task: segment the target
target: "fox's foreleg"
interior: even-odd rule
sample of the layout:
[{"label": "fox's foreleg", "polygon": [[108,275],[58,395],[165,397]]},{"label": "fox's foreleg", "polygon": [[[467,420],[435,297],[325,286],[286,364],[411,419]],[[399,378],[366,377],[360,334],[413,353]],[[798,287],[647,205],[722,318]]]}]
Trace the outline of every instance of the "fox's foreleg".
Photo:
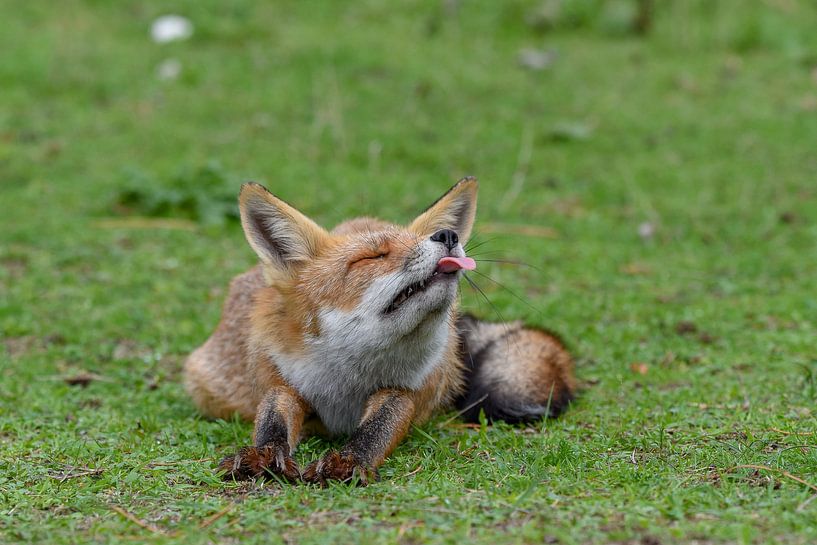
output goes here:
[{"label": "fox's foreleg", "polygon": [[224,471],[224,478],[237,480],[250,479],[267,475],[278,475],[293,482],[300,478],[300,471],[292,455],[299,441],[302,426],[308,410],[308,405],[294,390],[286,386],[276,386],[266,393],[256,411],[253,446],[243,447],[235,455],[224,458],[219,465],[219,469]]},{"label": "fox's foreleg", "polygon": [[364,485],[378,477],[377,469],[407,434],[415,413],[415,405],[409,392],[395,389],[385,389],[377,392],[368,399],[365,411],[360,424],[351,436],[349,442],[339,451],[331,451],[321,459],[309,465],[303,473],[303,480],[325,485],[327,480],[351,481],[356,475],[360,484]]}]

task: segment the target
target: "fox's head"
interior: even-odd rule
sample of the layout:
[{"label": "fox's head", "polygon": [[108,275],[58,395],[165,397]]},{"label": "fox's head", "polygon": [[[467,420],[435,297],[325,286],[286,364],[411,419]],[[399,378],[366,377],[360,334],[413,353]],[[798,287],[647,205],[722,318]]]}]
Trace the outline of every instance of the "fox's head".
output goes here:
[{"label": "fox's head", "polygon": [[258,184],[244,184],[240,196],[241,221],[248,242],[260,258],[267,283],[275,287],[277,302],[267,315],[270,325],[277,321],[288,330],[287,341],[299,346],[321,344],[336,351],[346,344],[375,351],[404,343],[420,342],[423,337],[445,335],[446,322],[455,301],[460,271],[474,268],[474,261],[466,256],[463,248],[471,232],[476,210],[478,182],[473,178],[464,178],[407,226],[400,226],[366,218],[346,222],[329,232]]}]

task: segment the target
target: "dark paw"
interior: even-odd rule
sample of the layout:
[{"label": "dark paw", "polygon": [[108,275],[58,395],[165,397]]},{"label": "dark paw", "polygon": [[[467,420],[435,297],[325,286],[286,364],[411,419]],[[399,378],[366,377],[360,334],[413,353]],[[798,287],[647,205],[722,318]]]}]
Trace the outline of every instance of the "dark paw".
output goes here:
[{"label": "dark paw", "polygon": [[262,447],[243,447],[233,456],[226,457],[219,463],[218,470],[224,472],[223,476],[224,480],[245,480],[269,477],[277,475],[294,482],[300,478],[300,472],[296,463],[289,454],[288,446],[269,445]]},{"label": "dark paw", "polygon": [[321,459],[310,464],[305,470],[302,477],[304,481],[326,486],[328,480],[335,480],[343,482],[351,482],[356,478],[359,485],[364,486],[379,479],[377,470],[359,463],[353,455],[339,453],[333,450]]}]

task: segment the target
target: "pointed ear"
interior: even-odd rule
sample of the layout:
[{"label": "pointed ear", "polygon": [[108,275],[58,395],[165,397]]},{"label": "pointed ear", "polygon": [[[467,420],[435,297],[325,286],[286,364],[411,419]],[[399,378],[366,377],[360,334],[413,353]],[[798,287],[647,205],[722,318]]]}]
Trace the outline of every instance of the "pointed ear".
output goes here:
[{"label": "pointed ear", "polygon": [[276,197],[261,185],[254,183],[242,184],[239,200],[241,220],[245,235],[250,245],[264,264],[272,267],[275,271],[290,275],[294,266],[298,263],[314,258],[328,238],[326,231],[294,208]]},{"label": "pointed ear", "polygon": [[420,235],[430,235],[442,229],[452,229],[457,233],[460,241],[464,246],[470,236],[474,221],[476,211],[478,183],[475,177],[467,177],[462,179],[410,224],[409,229]]}]

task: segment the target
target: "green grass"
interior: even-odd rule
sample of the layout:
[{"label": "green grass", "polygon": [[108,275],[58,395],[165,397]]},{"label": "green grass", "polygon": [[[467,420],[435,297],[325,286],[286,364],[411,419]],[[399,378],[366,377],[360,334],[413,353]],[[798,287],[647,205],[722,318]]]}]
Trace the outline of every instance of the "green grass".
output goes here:
[{"label": "green grass", "polygon": [[[501,2],[216,2],[35,1],[0,4],[0,542],[375,543],[815,543],[817,535],[816,493],[793,477],[817,485],[817,268],[814,255],[817,232],[817,10],[806,0],[660,0],[648,34],[629,32],[629,1]],[[241,180],[256,179],[327,226],[363,213],[406,222],[465,173],[481,179],[477,253],[527,262],[532,268],[483,263],[480,269],[520,297],[481,279],[495,310],[464,287],[463,306],[487,318],[520,318],[561,332],[577,356],[582,395],[564,417],[530,429],[501,426],[469,430],[442,416],[415,431],[382,468],[382,481],[367,488],[224,484],[213,473],[214,461],[250,440],[250,424],[200,419],[181,386],[180,363],[216,326],[226,283],[255,261],[235,221],[224,219],[223,193],[236,193]],[[148,39],[152,18],[169,11],[184,14],[196,25],[192,40],[159,46]],[[556,51],[553,66],[537,72],[519,66],[517,55],[524,47]],[[182,62],[178,80],[158,80],[156,66],[169,57]],[[312,460],[330,445],[310,438],[299,452],[300,462]],[[127,208],[117,202],[135,186],[145,198]],[[65,383],[83,372],[97,377],[86,388]],[[156,527],[150,531],[126,519],[115,506]],[[540,15],[543,6],[562,5],[561,13]]]}]

